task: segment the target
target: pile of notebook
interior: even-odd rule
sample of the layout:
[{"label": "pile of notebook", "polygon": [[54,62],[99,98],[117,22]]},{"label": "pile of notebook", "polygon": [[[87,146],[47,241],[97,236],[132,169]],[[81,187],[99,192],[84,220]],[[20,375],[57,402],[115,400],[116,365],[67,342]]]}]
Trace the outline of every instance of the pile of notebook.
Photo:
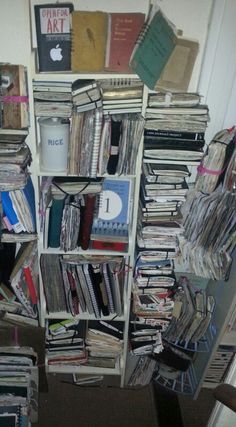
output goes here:
[{"label": "pile of notebook", "polygon": [[58,117],[67,118],[71,117],[72,111],[72,83],[63,81],[48,81],[33,81],[34,112],[36,117]]},{"label": "pile of notebook", "polygon": [[[49,313],[67,313],[75,316],[83,313],[90,314],[99,318],[109,316],[121,316],[123,312],[123,295],[125,279],[124,257],[92,256],[90,260],[86,259],[82,256],[74,255],[68,255],[60,256],[56,254],[50,255],[42,254],[40,260],[43,283],[47,309]],[[52,296],[51,289],[52,285],[54,292]]]},{"label": "pile of notebook", "polygon": [[93,79],[87,79],[83,80],[79,79],[72,83],[72,97],[73,107],[74,111],[79,112],[86,111],[97,108],[102,106],[102,101],[101,90],[99,85],[97,81]]},{"label": "pile of notebook", "polygon": [[82,320],[61,320],[59,321],[48,321],[46,328],[46,363],[51,366],[56,365],[64,366],[66,365],[75,366],[83,364],[87,361],[87,355],[85,347],[86,322]]},{"label": "pile of notebook", "polygon": [[91,366],[107,368],[114,368],[119,367],[119,363],[120,357],[123,351],[123,326],[122,322],[115,322],[93,321],[89,321],[88,328],[86,336],[86,349],[88,352],[88,356],[87,365]]},{"label": "pile of notebook", "polygon": [[208,106],[200,104],[200,98],[198,94],[185,93],[181,94],[177,93],[162,95],[164,94],[152,93],[149,95],[148,106],[146,109],[146,117],[144,147],[144,159],[150,159],[154,162],[165,164],[173,164],[198,165],[202,159],[204,143],[204,135],[209,119]]},{"label": "pile of notebook", "polygon": [[38,422],[38,377],[37,354],[31,347],[21,346],[23,347],[1,346],[0,349],[0,422],[1,426],[26,426],[30,425],[30,422]]},{"label": "pile of notebook", "polygon": [[133,299],[133,304],[132,309],[133,317],[130,324],[130,339],[132,352],[135,354],[145,354],[158,353],[163,350],[161,334],[165,331],[169,324],[172,314],[174,304],[173,299],[174,293],[176,286],[176,281],[173,263],[171,260],[161,260],[149,261],[143,260],[141,256],[138,256],[135,268],[134,281],[132,293]]},{"label": "pile of notebook", "polygon": [[142,113],[142,104],[143,88],[143,84],[140,79],[123,78],[123,79],[100,80],[99,82],[101,89],[103,105],[103,111],[105,115],[110,114],[138,113]]}]

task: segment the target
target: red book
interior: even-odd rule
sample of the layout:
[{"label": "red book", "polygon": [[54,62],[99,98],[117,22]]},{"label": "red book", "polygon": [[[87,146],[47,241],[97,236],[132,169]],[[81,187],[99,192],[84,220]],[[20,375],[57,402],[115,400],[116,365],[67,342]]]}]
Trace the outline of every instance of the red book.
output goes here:
[{"label": "red book", "polygon": [[141,13],[130,13],[110,13],[108,16],[108,28],[106,52],[105,64],[105,68],[110,71],[124,73],[128,73],[132,72],[129,66],[129,62],[134,46],[145,20],[145,14]]},{"label": "red book", "polygon": [[92,228],[93,218],[96,199],[96,195],[92,194],[87,194],[85,197],[85,205],[81,212],[80,232],[79,233],[79,244],[83,250],[87,250],[89,246],[91,230]]},{"label": "red book", "polygon": [[36,292],[36,288],[34,283],[33,280],[30,268],[28,265],[27,267],[23,267],[23,271],[24,271],[25,278],[28,288],[30,296],[31,301],[34,305],[38,303],[38,297]]},{"label": "red book", "polygon": [[92,249],[104,250],[121,251],[126,251],[128,247],[127,243],[123,242],[112,242],[97,240],[92,240],[91,245]]}]

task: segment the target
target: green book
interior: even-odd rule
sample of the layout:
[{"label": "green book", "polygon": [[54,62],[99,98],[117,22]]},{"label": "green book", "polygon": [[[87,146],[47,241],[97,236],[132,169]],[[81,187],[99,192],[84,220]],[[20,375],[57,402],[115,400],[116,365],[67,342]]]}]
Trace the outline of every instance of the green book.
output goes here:
[{"label": "green book", "polygon": [[161,74],[177,42],[177,37],[172,24],[165,18],[160,9],[155,12],[153,8],[151,8],[147,19],[134,47],[130,60],[130,66],[133,70],[150,89],[154,89],[155,85]]},{"label": "green book", "polygon": [[48,242],[48,246],[52,248],[56,248],[60,247],[60,243],[61,225],[64,206],[64,197],[59,199],[53,198],[52,201],[52,205],[50,209],[49,220]]}]

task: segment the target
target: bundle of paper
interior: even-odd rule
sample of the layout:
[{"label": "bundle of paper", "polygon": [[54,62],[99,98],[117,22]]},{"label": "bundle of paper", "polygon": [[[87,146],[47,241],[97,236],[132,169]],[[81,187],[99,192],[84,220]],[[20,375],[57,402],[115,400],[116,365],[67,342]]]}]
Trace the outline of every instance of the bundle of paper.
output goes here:
[{"label": "bundle of paper", "polygon": [[186,202],[183,212],[184,218],[185,238],[181,243],[181,256],[183,260],[187,262],[191,271],[200,276],[211,278],[215,280],[227,279],[232,260],[231,255],[235,245],[235,216],[236,202],[234,193],[222,191],[222,187],[217,187],[219,188],[209,195],[194,191],[190,195]]},{"label": "bundle of paper", "polygon": [[220,182],[222,182],[222,178],[225,173],[232,155],[235,150],[236,132],[235,127],[229,129],[225,129],[217,133],[212,140],[209,145],[202,160],[201,164],[198,168],[198,174],[196,180],[195,188],[199,191],[206,193],[210,193],[215,190],[215,189]]}]

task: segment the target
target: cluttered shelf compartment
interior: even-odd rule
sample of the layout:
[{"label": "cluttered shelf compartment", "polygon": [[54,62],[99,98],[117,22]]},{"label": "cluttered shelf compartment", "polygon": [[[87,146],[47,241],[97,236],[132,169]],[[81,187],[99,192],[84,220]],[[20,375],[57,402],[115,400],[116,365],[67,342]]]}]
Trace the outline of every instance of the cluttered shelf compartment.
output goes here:
[{"label": "cluttered shelf compartment", "polygon": [[62,177],[42,177],[41,181],[40,202],[40,245],[43,253],[59,253],[64,252],[72,254],[78,252],[91,254],[96,252],[101,254],[110,251],[113,253],[129,253],[132,238],[133,228],[133,219],[134,179],[123,177],[100,178]]},{"label": "cluttered shelf compartment", "polygon": [[75,372],[88,373],[102,373],[120,375],[122,366],[123,340],[123,332],[124,322],[97,321],[71,320],[56,319],[56,321],[50,320],[46,322],[46,364],[50,372],[57,370],[70,373],[75,369]]}]

